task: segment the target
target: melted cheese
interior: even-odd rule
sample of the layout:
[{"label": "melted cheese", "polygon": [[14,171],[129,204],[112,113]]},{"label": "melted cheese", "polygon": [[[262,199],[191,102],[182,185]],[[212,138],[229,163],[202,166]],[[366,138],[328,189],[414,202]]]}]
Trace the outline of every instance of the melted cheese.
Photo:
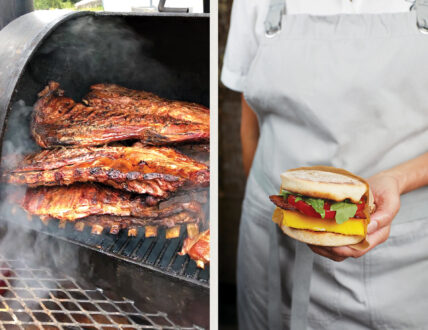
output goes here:
[{"label": "melted cheese", "polygon": [[360,219],[352,218],[348,220],[342,224],[337,224],[334,219],[325,219],[312,217],[304,215],[300,213],[293,211],[283,210],[283,221],[282,225],[285,225],[292,228],[309,230],[323,232],[332,232],[347,235],[360,235],[365,236],[365,219]]}]

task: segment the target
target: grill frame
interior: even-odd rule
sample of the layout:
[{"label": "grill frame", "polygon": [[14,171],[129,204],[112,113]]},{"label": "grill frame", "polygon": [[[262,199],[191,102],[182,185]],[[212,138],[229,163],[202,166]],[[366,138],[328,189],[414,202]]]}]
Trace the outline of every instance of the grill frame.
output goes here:
[{"label": "grill frame", "polygon": [[[102,253],[96,247],[69,239],[55,236],[62,230],[49,232],[44,226],[39,230],[34,226],[38,220],[25,224],[28,228],[33,226],[30,232],[34,235],[45,235],[48,239],[78,248],[83,260],[91,260],[83,266],[91,270],[87,275],[87,280],[100,288],[106,282],[114,283],[116,290],[135,300],[137,305],[144,310],[161,311],[165,311],[179,321],[183,320],[185,324],[196,318],[198,313],[200,322],[192,322],[208,327],[207,323],[209,319],[209,284],[178,274],[168,273],[159,268],[148,265],[142,267],[139,263],[125,258],[112,258],[112,254]],[[203,20],[207,22],[210,14],[142,13],[106,13],[47,11],[42,13],[36,12],[25,15],[12,22],[0,32],[0,42],[6,47],[0,47],[0,138],[3,142],[7,120],[12,107],[18,100],[23,99],[29,104],[34,104],[36,93],[41,90],[40,86],[28,85],[26,81],[27,70],[33,58],[44,42],[62,25],[74,19],[82,18],[86,16],[99,18],[117,17],[126,18],[140,17],[166,19]],[[12,227],[15,216],[2,214],[0,220],[9,222]],[[187,264],[195,263],[185,256]],[[79,100],[81,95],[69,95]],[[65,85],[66,94],[70,89]],[[87,91],[89,86],[81,86]],[[0,152],[4,144],[0,143]],[[161,297],[171,297],[175,299],[167,299]]]},{"label": "grill frame", "polygon": [[[205,31],[208,27],[209,14],[151,13],[66,12],[62,11],[37,11],[23,16],[12,22],[0,32],[0,42],[8,47],[0,48],[0,112],[1,142],[5,141],[5,134],[7,130],[7,121],[11,112],[18,100],[23,100],[28,104],[34,104],[37,94],[49,80],[54,78],[48,69],[50,65],[43,56],[39,54],[49,39],[58,34],[64,37],[64,31],[74,24],[80,24],[85,19],[120,19],[129,24],[130,28],[135,29],[142,26],[146,27],[158,19],[160,23],[154,24],[154,31],[142,34],[141,46],[149,45],[147,49],[140,52],[156,52],[148,57],[162,56],[161,64],[167,67],[169,71],[180,70],[186,70],[195,66],[199,68],[202,64],[196,64],[189,60],[184,64],[171,60],[171,55],[159,55],[159,53],[168,50],[163,39],[176,32],[167,30],[178,24],[187,26],[182,31],[189,32],[195,23]],[[153,257],[144,266],[149,269],[166,273],[168,269],[171,276],[183,280],[208,288],[208,277],[206,282],[198,280],[189,275],[185,268],[189,265],[191,271],[197,275],[196,264],[187,257],[177,257],[176,253],[183,242],[182,234],[174,251],[168,251],[171,255],[171,262],[166,262]],[[188,77],[185,73],[180,76],[180,72],[171,74],[172,83],[163,82],[155,86],[153,92],[159,92],[168,93],[169,88],[174,90],[169,97],[179,96],[185,99],[193,96],[192,90],[200,81],[209,84],[209,66],[207,62],[206,72],[199,73],[189,72],[193,80],[185,88],[174,86],[180,82],[180,77]],[[80,240],[77,236],[71,238],[73,232],[68,229],[65,233],[70,235],[63,235],[63,231],[34,225],[33,220],[31,228],[41,231],[52,236],[59,235],[61,239],[104,253],[141,266],[142,262],[126,256],[121,256],[116,253],[111,253]],[[76,81],[68,82],[66,78],[63,86],[66,92],[70,92],[70,96],[76,99],[80,99],[82,90],[88,91],[88,81]],[[203,52],[201,63],[205,63],[209,58],[209,41],[203,44],[181,53],[188,54],[201,47]],[[68,63],[56,64],[62,57],[53,51],[53,59],[48,59],[55,64],[57,72],[68,74],[62,70],[68,68]],[[196,100],[208,105],[209,101],[203,87],[195,88]],[[193,40],[201,40],[200,36],[190,38],[186,36],[179,40],[187,45],[191,44]],[[145,78],[133,77],[133,84],[140,82],[150,87],[150,83]],[[23,127],[30,126],[31,113],[29,110],[24,118],[18,119],[28,121]],[[150,244],[149,249],[154,248],[162,255],[165,250],[164,246],[154,246]],[[71,71],[78,66],[79,61],[84,62],[84,57],[71,64]],[[98,82],[102,82],[109,74],[101,73]],[[183,269],[172,263],[182,259]],[[41,74],[35,73],[33,67],[42,67]],[[150,42],[155,42],[160,45],[150,48]],[[4,216],[5,220],[14,219],[13,215]],[[44,82],[40,81],[46,73],[49,77]],[[163,233],[159,233],[157,240],[163,239]],[[116,21],[106,21],[109,25],[117,23]],[[2,192],[2,200],[6,198],[7,193]],[[1,63],[12,63],[4,68]],[[18,138],[23,137],[22,133],[18,133]],[[4,144],[0,143],[0,153]],[[163,30],[163,23],[168,23]],[[67,47],[62,51],[67,53]],[[141,19],[142,25],[137,24]],[[33,142],[32,148],[36,148]],[[138,63],[142,63],[140,58]]]}]

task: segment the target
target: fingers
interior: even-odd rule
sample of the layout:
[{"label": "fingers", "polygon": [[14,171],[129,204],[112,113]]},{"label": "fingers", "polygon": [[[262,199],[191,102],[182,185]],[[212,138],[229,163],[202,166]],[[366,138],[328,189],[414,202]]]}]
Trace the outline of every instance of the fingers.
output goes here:
[{"label": "fingers", "polygon": [[323,247],[319,246],[309,245],[309,246],[313,252],[322,256],[330,259],[337,262],[340,262],[346,259],[346,257],[342,257],[334,254],[334,253],[331,252],[329,247]]},{"label": "fingers", "polygon": [[371,216],[371,224],[369,224],[368,231],[369,234],[375,232],[375,231],[391,224],[391,222],[397,213],[400,207],[400,195],[394,192],[386,191],[380,196],[375,196],[376,204],[376,211]]},{"label": "fingers", "polygon": [[390,225],[382,228],[367,236],[367,240],[371,246],[367,249],[362,251],[365,253],[372,249],[376,246],[384,242],[389,238],[391,226]]},{"label": "fingers", "polygon": [[386,226],[381,228],[372,234],[367,236],[367,239],[370,245],[368,249],[362,250],[357,250],[347,246],[337,247],[326,247],[320,246],[308,245],[314,253],[316,253],[322,256],[338,262],[342,261],[350,257],[354,258],[358,258],[364,255],[378,245],[386,241],[389,236],[390,232],[390,226]]},{"label": "fingers", "polygon": [[378,229],[379,225],[379,223],[375,220],[371,219],[370,222],[367,227],[367,234],[370,234],[374,232]]}]

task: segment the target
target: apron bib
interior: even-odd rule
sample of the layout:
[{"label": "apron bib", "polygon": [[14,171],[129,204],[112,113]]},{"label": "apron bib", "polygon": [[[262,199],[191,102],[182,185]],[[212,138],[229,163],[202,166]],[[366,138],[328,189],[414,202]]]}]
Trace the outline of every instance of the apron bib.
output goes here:
[{"label": "apron bib", "polygon": [[[396,273],[395,280],[383,281],[388,275],[386,269],[398,267],[407,259],[407,271],[424,267],[413,254],[409,246],[416,241],[426,252],[422,257],[428,260],[428,241],[422,233],[428,232],[424,225],[428,212],[428,186],[401,196],[401,208],[393,223],[390,239],[363,257],[338,264],[313,254],[308,247],[285,236],[270,219],[275,206],[269,202],[268,196],[277,193],[280,186],[280,173],[287,169],[303,166],[326,165],[344,168],[366,178],[428,151],[428,36],[421,31],[428,26],[428,4],[423,0],[416,1],[416,9],[408,13],[317,16],[305,15],[285,15],[285,0],[272,0],[266,21],[266,37],[262,40],[247,77],[244,97],[259,118],[260,138],[247,185],[242,214],[238,252],[238,296],[240,325],[242,329],[280,328],[304,329],[308,327],[334,329],[344,327],[351,329],[380,326],[391,329],[398,324],[393,315],[382,310],[382,301],[374,296],[395,289],[382,284],[396,285],[410,273]],[[428,318],[418,308],[400,321],[402,327],[428,325]],[[377,264],[378,260],[387,261],[393,254],[399,258],[387,266]],[[414,285],[428,285],[428,279],[418,278]],[[410,285],[408,292],[417,293]],[[373,290],[369,291],[369,285],[377,285]]]}]

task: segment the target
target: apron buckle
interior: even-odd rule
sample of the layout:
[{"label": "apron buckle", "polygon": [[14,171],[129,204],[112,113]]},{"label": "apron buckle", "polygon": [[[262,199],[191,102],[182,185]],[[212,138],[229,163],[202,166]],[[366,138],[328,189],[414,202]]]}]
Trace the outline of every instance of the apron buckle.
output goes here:
[{"label": "apron buckle", "polygon": [[265,36],[269,38],[273,37],[281,31],[282,25],[282,18],[285,13],[285,2],[282,0],[272,0],[266,19],[264,23],[265,27]]},{"label": "apron buckle", "polygon": [[424,34],[428,34],[428,0],[416,0],[411,9],[416,11],[416,23],[418,28],[420,32]]}]

